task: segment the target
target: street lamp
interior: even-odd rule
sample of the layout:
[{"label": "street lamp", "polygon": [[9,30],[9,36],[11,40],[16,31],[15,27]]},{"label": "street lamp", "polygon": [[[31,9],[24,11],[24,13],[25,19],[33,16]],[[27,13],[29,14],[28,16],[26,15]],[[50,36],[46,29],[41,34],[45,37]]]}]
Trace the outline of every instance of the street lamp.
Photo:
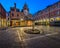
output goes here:
[{"label": "street lamp", "polygon": [[22,18],[20,18],[20,26],[23,26],[24,23],[23,22],[24,19]]}]

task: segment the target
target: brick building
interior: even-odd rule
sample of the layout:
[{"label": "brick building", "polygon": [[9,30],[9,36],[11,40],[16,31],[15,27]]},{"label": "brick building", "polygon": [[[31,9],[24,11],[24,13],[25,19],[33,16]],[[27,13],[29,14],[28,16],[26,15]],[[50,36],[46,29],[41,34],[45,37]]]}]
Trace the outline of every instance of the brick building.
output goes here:
[{"label": "brick building", "polygon": [[60,21],[60,1],[59,1],[55,3],[46,7],[45,9],[39,11],[35,14],[34,15],[33,19],[35,20],[35,23],[42,24],[49,24],[50,22],[59,21]]},{"label": "brick building", "polygon": [[6,11],[0,2],[0,27],[6,27]]},{"label": "brick building", "polygon": [[[29,14],[29,10],[26,3],[25,3],[23,8],[21,12],[18,8],[16,8],[16,3],[14,3],[14,7],[12,7],[10,8],[10,19],[12,19],[10,20],[10,26],[29,26],[32,25],[32,20],[30,20],[32,18],[32,15],[31,14]],[[28,18],[29,18],[29,19]],[[28,20],[27,20],[28,19]],[[30,24],[29,24],[30,23]]]}]

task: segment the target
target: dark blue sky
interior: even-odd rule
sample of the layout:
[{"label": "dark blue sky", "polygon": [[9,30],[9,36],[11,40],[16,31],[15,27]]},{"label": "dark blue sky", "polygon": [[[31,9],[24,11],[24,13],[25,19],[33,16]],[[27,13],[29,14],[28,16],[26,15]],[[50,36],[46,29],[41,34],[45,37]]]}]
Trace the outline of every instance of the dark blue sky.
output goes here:
[{"label": "dark blue sky", "polygon": [[18,9],[19,7],[20,11],[22,9],[25,2],[27,3],[31,14],[33,14],[38,11],[43,9],[47,7],[46,6],[50,5],[60,0],[0,0],[0,2],[4,7],[6,10],[7,11],[9,11],[11,6],[12,8],[14,6],[14,2],[16,2],[17,6]]}]

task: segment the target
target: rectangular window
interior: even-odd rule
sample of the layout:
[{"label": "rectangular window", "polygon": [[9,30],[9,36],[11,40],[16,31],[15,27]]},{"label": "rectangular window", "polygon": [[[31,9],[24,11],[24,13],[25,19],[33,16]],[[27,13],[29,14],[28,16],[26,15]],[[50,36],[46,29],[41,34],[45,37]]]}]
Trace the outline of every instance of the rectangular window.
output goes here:
[{"label": "rectangular window", "polygon": [[17,18],[19,15],[20,14],[17,14]]},{"label": "rectangular window", "polygon": [[60,14],[60,9],[59,11],[59,16]]},{"label": "rectangular window", "polygon": [[47,8],[45,11],[46,12],[48,12]]},{"label": "rectangular window", "polygon": [[59,11],[57,11],[56,10],[55,15],[59,15]]},{"label": "rectangular window", "polygon": [[53,9],[53,7],[50,7],[51,12]]},{"label": "rectangular window", "polygon": [[59,11],[57,11],[58,13],[57,14],[59,15]]},{"label": "rectangular window", "polygon": [[14,16],[13,12],[12,15],[13,16]]},{"label": "rectangular window", "polygon": [[60,8],[60,4],[58,2],[58,8]]}]

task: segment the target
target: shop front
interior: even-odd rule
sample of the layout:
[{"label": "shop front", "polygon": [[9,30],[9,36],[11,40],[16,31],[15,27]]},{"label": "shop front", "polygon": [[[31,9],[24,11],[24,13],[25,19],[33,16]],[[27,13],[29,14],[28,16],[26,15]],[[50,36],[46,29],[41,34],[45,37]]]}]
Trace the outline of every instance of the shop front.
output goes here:
[{"label": "shop front", "polygon": [[10,25],[10,26],[15,27],[16,26],[20,26],[20,24],[19,20],[11,20]]}]

